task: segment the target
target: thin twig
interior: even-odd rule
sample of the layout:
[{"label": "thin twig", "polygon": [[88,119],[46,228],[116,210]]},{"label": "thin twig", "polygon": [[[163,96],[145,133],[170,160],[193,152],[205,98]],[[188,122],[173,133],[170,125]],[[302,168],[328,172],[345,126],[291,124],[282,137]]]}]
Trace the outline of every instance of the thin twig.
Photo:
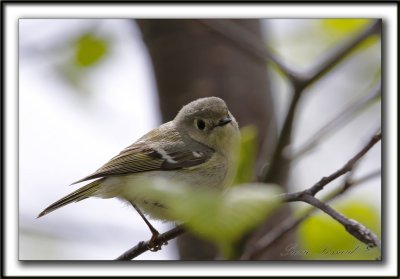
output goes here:
[{"label": "thin twig", "polygon": [[286,168],[288,164],[288,157],[284,156],[283,151],[285,147],[289,146],[291,141],[294,121],[297,107],[300,100],[301,94],[294,94],[292,99],[280,135],[271,160],[271,164],[268,169],[264,177],[261,178],[262,181],[268,183],[279,183],[280,181],[281,173],[286,173]]},{"label": "thin twig", "polygon": [[[278,241],[300,225],[303,221],[310,217],[317,209],[316,207],[309,207],[300,217],[294,218],[290,216],[288,217],[282,222],[269,231],[269,232],[262,237],[253,245],[247,248],[240,258],[242,260],[251,260],[255,259],[260,255],[266,251],[277,241]],[[355,186],[360,185],[381,175],[381,170],[379,169],[368,174],[358,179],[354,180],[350,179],[346,179],[344,184],[325,196],[322,200],[325,203],[331,202],[341,196],[350,189]]]},{"label": "thin twig", "polygon": [[259,40],[256,36],[240,25],[231,20],[222,19],[218,20],[198,19],[197,21],[209,28],[224,38],[232,42],[239,48],[249,54],[265,62],[271,61],[283,72],[288,76],[294,88],[293,97],[276,147],[269,168],[261,180],[265,182],[279,182],[281,173],[284,173],[285,167],[289,159],[283,154],[283,150],[290,145],[293,124],[297,107],[304,89],[311,84],[316,81],[333,68],[341,61],[357,46],[368,37],[374,34],[380,33],[381,20],[376,20],[368,26],[333,53],[322,63],[314,68],[311,74],[305,76],[298,73],[286,65],[268,49],[259,47]]},{"label": "thin twig", "polygon": [[302,94],[305,88],[318,80],[337,65],[361,43],[370,36],[381,32],[381,20],[375,20],[355,36],[345,43],[336,51],[330,54],[322,63],[315,67],[311,74],[305,75],[298,73],[289,67],[269,49],[259,46],[259,38],[242,26],[231,20],[221,19],[222,20],[197,19],[197,21],[216,33],[220,36],[228,40],[246,53],[264,62],[271,61],[288,77],[293,87],[293,97],[273,155],[271,161],[269,168],[261,180],[265,182],[279,182],[280,170],[286,167],[288,160],[283,153],[283,150],[290,145],[293,124],[296,110]]},{"label": "thin twig", "polygon": [[380,20],[378,20],[363,30],[347,44],[333,54],[323,63],[314,70],[312,75],[307,78],[300,76],[292,80],[293,92],[293,97],[279,137],[278,142],[273,154],[269,168],[262,180],[265,182],[279,182],[279,176],[282,169],[285,170],[290,159],[283,152],[286,147],[290,146],[293,124],[297,108],[302,95],[303,95],[304,89],[322,77],[322,73],[326,73],[339,63],[345,57],[359,44],[367,38],[377,32],[376,30],[380,30]]},{"label": "thin twig", "polygon": [[381,94],[381,82],[379,81],[374,87],[369,94],[365,95],[358,99],[354,102],[349,105],[334,117],[318,131],[307,140],[299,149],[299,150],[289,157],[292,161],[297,159],[317,146],[318,142],[323,138],[333,132],[337,132],[341,125],[345,123],[359,111],[365,108],[377,99]]},{"label": "thin twig", "polygon": [[[147,251],[151,249],[149,247],[150,241],[141,241],[135,246],[131,248],[125,252],[117,258],[114,260],[130,260],[137,257],[138,256]],[[154,244],[159,245],[164,245],[167,241],[171,240],[184,233],[185,231],[183,227],[181,226],[176,226],[176,227],[162,234],[160,234]]]},{"label": "thin twig", "polygon": [[324,203],[315,197],[310,194],[305,194],[300,197],[297,201],[302,201],[307,203],[323,211],[338,222],[343,225],[346,230],[347,231],[356,238],[366,244],[370,247],[376,247],[381,248],[381,244],[380,240],[374,233],[364,226],[356,221],[348,218],[328,205],[328,204]]},{"label": "thin twig", "polygon": [[274,55],[272,50],[260,46],[265,45],[259,43],[259,38],[245,28],[239,24],[232,20],[224,19],[195,19],[197,21],[216,33],[221,36],[225,39],[231,42],[245,53],[257,59],[257,61],[264,63],[270,61],[274,63],[289,79],[295,79],[301,74],[296,72],[285,64],[278,56]]},{"label": "thin twig", "polygon": [[343,45],[338,48],[334,53],[329,55],[320,65],[315,67],[315,69],[311,71],[313,73],[303,82],[308,86],[320,79],[322,77],[331,70],[348,56],[359,44],[372,35],[381,33],[381,29],[382,19],[376,19],[370,24]]},{"label": "thin twig", "polygon": [[350,188],[355,185],[357,185],[365,182],[376,177],[381,175],[381,170],[379,169],[380,170],[376,170],[356,180],[351,180],[353,179],[347,180],[342,189],[340,189],[340,193],[338,194],[342,194],[345,192]]},{"label": "thin twig", "polygon": [[[322,190],[324,186],[333,180],[346,173],[351,171],[356,163],[381,139],[381,132],[377,132],[367,144],[340,169],[329,176],[322,179],[311,187],[303,191],[294,193],[284,194],[283,197],[286,202],[302,201],[310,204],[322,210],[328,214],[343,225],[349,233],[353,235],[358,239],[372,246],[374,245],[380,247],[380,241],[376,236],[365,227],[337,212],[329,206],[315,198],[314,196],[318,191]],[[117,258],[116,260],[130,260],[149,250],[149,241],[144,242],[140,242],[134,247],[130,249]],[[155,244],[160,245],[178,236],[184,232],[184,229],[180,226],[178,226],[173,229],[159,236]],[[303,216],[304,219],[299,219],[292,222],[288,220],[283,225],[283,231],[289,231],[307,217]],[[346,191],[350,187],[351,183],[347,179],[345,185],[338,195]],[[270,245],[270,240],[266,245]],[[265,247],[265,244],[259,247]],[[312,212],[306,214],[307,216]],[[371,178],[373,175],[369,175]]]},{"label": "thin twig", "polygon": [[[241,49],[258,58],[260,58],[264,61],[272,61],[290,80],[294,90],[292,100],[273,157],[271,166],[263,180],[270,182],[276,170],[282,167],[287,161],[283,156],[283,149],[290,144],[291,138],[292,127],[297,106],[304,89],[308,86],[321,78],[341,61],[358,45],[367,38],[372,35],[380,32],[381,21],[379,19],[362,31],[353,39],[330,56],[307,77],[296,72],[285,65],[278,57],[273,55],[271,51],[258,47],[258,39],[251,33],[241,26],[231,21],[225,20],[197,20],[220,35],[233,42]],[[314,205],[324,211],[337,220],[343,223],[348,231],[360,240],[380,247],[380,242],[370,231],[361,225],[354,221],[342,216],[331,208],[314,197],[317,192],[323,189],[325,185],[347,172],[351,170],[354,165],[381,137],[380,133],[372,144],[363,154],[364,149],[353,158],[340,170],[328,177],[323,178],[316,184],[302,193],[300,192],[287,194],[285,198],[286,202],[299,201],[303,201]],[[142,241],[118,257],[117,260],[129,260],[149,250],[148,246],[149,241],[144,242]],[[161,245],[167,241],[172,239],[183,233],[184,229],[179,226],[159,236],[155,244]]]},{"label": "thin twig", "polygon": [[338,64],[362,42],[367,38],[374,34],[380,34],[381,30],[381,19],[375,20],[369,25],[348,41],[343,44],[340,48],[330,55],[321,63],[312,70],[310,74],[305,75],[295,71],[288,66],[276,55],[274,55],[272,50],[267,47],[260,47],[259,38],[242,26],[234,21],[225,19],[195,19],[199,22],[224,38],[235,44],[239,49],[263,62],[271,61],[289,78],[294,87],[302,88],[297,91],[302,91],[305,87],[310,85],[318,80],[331,70]]},{"label": "thin twig", "polygon": [[[323,202],[329,201],[347,191],[350,187],[356,183],[360,183],[375,176],[379,172],[374,172],[356,182],[351,181],[351,175],[348,176],[342,188],[330,195],[322,202],[314,197],[315,194],[322,190],[324,186],[341,176],[347,173],[351,174],[359,160],[382,138],[381,131],[377,131],[371,138],[368,143],[341,168],[335,172],[328,176],[323,178],[311,187],[299,192],[283,194],[282,197],[285,202],[291,202],[302,201],[310,204],[317,208],[321,209],[344,226],[346,230],[358,239],[369,245],[380,247],[380,240],[371,232],[363,226],[355,221],[347,218]],[[260,254],[276,241],[292,230],[296,227],[311,214],[314,209],[311,209],[301,217],[294,220],[290,218],[286,219],[281,225],[275,228],[268,234],[259,240],[255,246],[248,249],[242,255],[241,259],[251,259]]]},{"label": "thin twig", "polygon": [[[284,201],[289,202],[302,201],[311,204],[327,213],[333,218],[345,226],[346,230],[360,240],[369,245],[374,245],[380,247],[380,241],[376,236],[365,227],[337,212],[326,204],[315,198],[314,195],[318,192],[323,189],[324,186],[342,175],[351,171],[355,165],[381,138],[381,131],[375,134],[367,144],[340,169],[329,176],[325,177],[308,189],[298,192],[286,194],[282,195]],[[130,260],[149,250],[149,241],[142,241],[121,255],[115,260]],[[183,226],[178,226],[173,229],[160,235],[155,242],[156,245],[160,245],[178,236],[184,232]],[[302,221],[298,220],[294,223],[289,222],[284,225],[286,230],[298,225]],[[351,182],[347,182],[348,185]],[[344,187],[349,187],[349,185]],[[347,190],[342,190],[343,192]]]},{"label": "thin twig", "polygon": [[378,142],[381,140],[382,136],[381,131],[379,131],[373,136],[372,137],[368,143],[339,170],[327,177],[322,178],[322,179],[309,189],[306,192],[313,196],[318,192],[323,189],[324,186],[332,181],[338,177],[352,170],[352,169],[359,160]]},{"label": "thin twig", "polygon": [[305,190],[293,193],[285,194],[284,198],[286,202],[296,201],[299,197],[305,194],[309,194],[309,195],[313,196],[324,188],[324,186],[346,173],[352,170],[353,167],[375,144],[381,140],[382,136],[380,131],[373,136],[367,144],[340,169],[328,176],[323,178],[311,187]]}]

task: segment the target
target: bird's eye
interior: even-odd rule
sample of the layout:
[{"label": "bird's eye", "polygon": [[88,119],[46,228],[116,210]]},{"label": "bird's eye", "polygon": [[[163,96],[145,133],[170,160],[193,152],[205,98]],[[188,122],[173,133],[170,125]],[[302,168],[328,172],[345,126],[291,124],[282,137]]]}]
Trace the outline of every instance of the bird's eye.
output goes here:
[{"label": "bird's eye", "polygon": [[197,119],[196,122],[196,127],[200,130],[204,130],[206,126],[205,121],[201,119]]}]

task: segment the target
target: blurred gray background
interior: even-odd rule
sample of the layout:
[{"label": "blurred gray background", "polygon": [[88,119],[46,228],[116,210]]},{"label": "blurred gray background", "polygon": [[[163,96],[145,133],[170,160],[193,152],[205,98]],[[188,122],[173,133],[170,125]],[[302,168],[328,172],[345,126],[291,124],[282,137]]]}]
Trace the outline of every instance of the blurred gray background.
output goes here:
[{"label": "blurred gray background", "polygon": [[[19,260],[102,260],[113,259],[140,241],[151,238],[148,229],[136,212],[129,206],[115,199],[106,200],[90,199],[62,208],[40,219],[36,219],[37,214],[47,206],[78,187],[70,184],[92,172],[142,135],[162,123],[158,100],[157,89],[150,59],[140,31],[134,21],[119,19],[19,19]],[[322,127],[349,103],[370,91],[376,76],[380,74],[381,50],[379,41],[371,43],[355,53],[322,80],[309,88],[300,105],[293,135],[294,149],[302,145],[311,135]],[[293,164],[288,183],[291,191],[299,190],[309,187],[322,177],[333,172],[343,165],[368,139],[381,124],[381,105],[379,100],[364,109],[300,160]],[[308,71],[322,54],[353,33],[345,25],[342,30],[337,26],[331,27],[320,20],[294,19],[262,20],[262,31],[268,39],[266,43],[288,64],[301,71]],[[275,110],[276,122],[279,128],[285,116],[290,96],[289,83],[273,67],[268,73]],[[380,215],[381,203],[381,192],[379,176],[346,194],[346,199],[362,201],[370,206]],[[366,156],[357,170],[357,177],[381,167],[381,148],[379,143]],[[151,260],[170,260],[179,259],[175,241],[171,242],[157,253],[145,253],[136,259]],[[85,51],[85,47],[98,49],[92,57],[80,59],[77,50]],[[173,224],[151,221],[160,232],[168,230]]]}]

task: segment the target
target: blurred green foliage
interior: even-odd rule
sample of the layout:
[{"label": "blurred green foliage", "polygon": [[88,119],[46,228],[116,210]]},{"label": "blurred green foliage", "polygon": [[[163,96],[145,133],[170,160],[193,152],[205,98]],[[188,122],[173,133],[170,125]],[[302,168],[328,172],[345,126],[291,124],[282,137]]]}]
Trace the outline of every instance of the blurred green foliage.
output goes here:
[{"label": "blurred green foliage", "polygon": [[371,19],[343,18],[337,18],[335,19],[322,19],[321,22],[322,26],[332,33],[334,33],[344,35],[348,35],[351,33],[357,32],[361,30],[373,21]]},{"label": "blurred green foliage", "polygon": [[[326,30],[327,34],[337,40],[342,40],[359,32],[368,25],[372,23],[372,19],[322,19],[321,22],[321,27]],[[372,35],[366,39],[360,44],[356,47],[355,51],[361,51],[366,49],[380,41],[380,37],[377,35]]]},{"label": "blurred green foliage", "polygon": [[[151,183],[138,185],[136,191],[141,191],[140,195],[144,196],[151,200],[161,200],[170,209],[170,218],[186,222],[187,229],[200,236],[217,244],[225,257],[229,258],[232,253],[232,246],[241,236],[266,218],[281,202],[275,196],[281,192],[277,186],[265,184],[242,184],[253,180],[254,174],[254,164],[257,153],[257,131],[252,125],[241,128],[242,138],[239,150],[237,171],[234,182],[235,187],[228,189],[224,192],[201,189],[193,191],[187,187],[174,184],[168,181],[155,181]],[[316,213],[299,226],[299,244],[302,249],[309,252],[304,259],[325,260],[373,260],[379,256],[377,249],[367,249],[365,245],[346,232],[343,227],[330,217],[323,213]],[[370,19],[325,19],[313,20],[314,30],[305,28],[293,36],[283,41],[283,45],[292,49],[288,59],[284,54],[285,59],[309,63],[313,62],[331,46],[356,33],[370,23]],[[68,83],[82,92],[87,75],[109,55],[113,41],[101,35],[85,31],[78,34],[67,43],[64,50],[72,53],[61,64],[56,66]],[[335,208],[348,217],[356,220],[370,229],[380,237],[380,218],[374,207],[358,200],[336,205]],[[358,46],[357,51],[365,50],[380,41],[379,36],[372,36]],[[379,63],[373,77],[380,80],[381,68]],[[355,73],[347,72],[352,81]],[[366,70],[375,71],[373,67],[365,67]],[[59,54],[56,50],[53,54],[58,58]],[[274,68],[279,69],[272,63],[268,63]],[[278,50],[280,46],[272,48]]]},{"label": "blurred green foliage", "polygon": [[258,183],[247,183],[254,179],[255,163],[257,148],[257,129],[253,126],[246,126],[241,128],[241,141],[235,153],[236,170],[234,178],[234,187],[229,187],[224,190],[198,188],[193,185],[184,185],[168,180],[154,178],[145,179],[129,190],[128,195],[145,200],[156,201],[161,203],[167,208],[166,219],[176,220],[180,223],[184,223],[186,229],[199,237],[212,242],[219,248],[221,255],[228,259],[233,257],[236,243],[245,234],[264,220],[281,204],[281,200],[278,196],[281,192],[281,188],[275,185]]},{"label": "blurred green foliage", "polygon": [[110,39],[103,35],[98,35],[91,31],[81,32],[70,38],[63,48],[57,50],[54,54],[62,58],[54,66],[57,71],[64,81],[78,93],[86,93],[79,96],[88,96],[90,89],[89,77],[94,71],[95,67],[99,66],[102,61],[110,54],[110,50],[112,43]]},{"label": "blurred green foliage", "polygon": [[280,200],[276,197],[280,192],[280,187],[261,184],[247,184],[240,187],[230,188],[223,193],[217,193],[213,191],[203,191],[190,194],[180,198],[180,202],[173,208],[174,214],[178,219],[185,220],[186,227],[197,235],[213,242],[220,248],[220,251],[225,258],[229,258],[233,255],[235,242],[240,239],[243,235],[265,219],[280,204]]},{"label": "blurred green foliage", "polygon": [[108,51],[109,43],[104,37],[97,36],[94,34],[89,32],[81,34],[74,42],[75,56],[75,62],[77,66],[82,67],[92,67],[104,58]]},{"label": "blurred green foliage", "polygon": [[[302,28],[295,28],[296,32],[288,32],[274,36],[271,36],[269,42],[270,48],[280,56],[284,62],[301,72],[305,70],[311,70],[313,65],[318,64],[319,59],[355,35],[368,25],[372,23],[372,19],[344,18],[339,18],[335,19],[302,19],[296,20]],[[358,46],[353,53],[361,52],[380,42],[380,36],[373,35],[366,39]],[[273,63],[269,63],[273,67],[275,72],[281,77],[282,73],[274,67]],[[373,61],[373,55],[370,60]],[[374,51],[371,53],[379,53]]]},{"label": "blurred green foliage", "polygon": [[[346,231],[343,226],[324,213],[320,212],[305,220],[299,227],[299,250],[303,251],[302,255],[305,259],[312,260],[374,260],[381,256],[378,248],[370,248],[365,244],[358,240]],[[380,227],[380,218],[375,208],[365,202],[352,200],[344,203],[336,204],[334,208],[349,218],[357,221],[365,226],[380,237],[381,232]]]},{"label": "blurred green foliage", "polygon": [[252,181],[254,177],[255,169],[255,162],[257,154],[257,140],[258,132],[256,126],[249,125],[243,127],[240,129],[241,135],[241,140],[238,153],[237,166],[237,170],[233,182],[233,186]]},{"label": "blurred green foliage", "polygon": [[281,189],[275,185],[257,183],[241,185],[240,187],[231,187],[227,188],[223,191],[215,189],[205,188],[200,188],[189,185],[183,185],[167,179],[149,178],[143,180],[134,187],[127,190],[127,194],[133,197],[143,199],[149,201],[156,201],[162,203],[166,210],[166,219],[174,220],[179,223],[183,223],[188,230],[202,238],[213,242],[220,249],[220,253],[226,258],[230,258],[233,256],[235,243],[246,233],[264,220],[281,204],[281,200],[278,195],[281,193]]}]

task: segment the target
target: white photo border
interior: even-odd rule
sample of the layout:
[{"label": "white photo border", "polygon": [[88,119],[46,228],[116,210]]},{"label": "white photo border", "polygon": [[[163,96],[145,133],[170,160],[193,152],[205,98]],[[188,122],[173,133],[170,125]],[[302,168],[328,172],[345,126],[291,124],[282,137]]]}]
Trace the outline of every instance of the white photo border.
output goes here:
[{"label": "white photo border", "polygon": [[[397,3],[367,3],[287,4],[268,3],[234,4],[178,4],[98,3],[26,3],[9,2],[2,3],[3,17],[3,76],[5,144],[4,148],[5,156],[3,163],[5,174],[3,190],[3,254],[2,259],[3,263],[2,276],[130,276],[136,275],[151,276],[181,276],[185,275],[208,276],[303,276],[394,276],[398,273],[397,260],[397,195],[397,95],[398,89],[397,82],[398,40]],[[384,247],[383,262],[304,262],[277,262],[273,261],[253,262],[210,262],[200,263],[172,261],[164,262],[138,262],[134,263],[104,262],[18,262],[18,19],[23,18],[326,18],[324,17],[361,18],[382,18],[384,33],[382,39],[384,90],[383,115],[384,126],[383,151],[384,176],[383,185],[384,213],[383,224],[385,228],[382,242]]]}]

